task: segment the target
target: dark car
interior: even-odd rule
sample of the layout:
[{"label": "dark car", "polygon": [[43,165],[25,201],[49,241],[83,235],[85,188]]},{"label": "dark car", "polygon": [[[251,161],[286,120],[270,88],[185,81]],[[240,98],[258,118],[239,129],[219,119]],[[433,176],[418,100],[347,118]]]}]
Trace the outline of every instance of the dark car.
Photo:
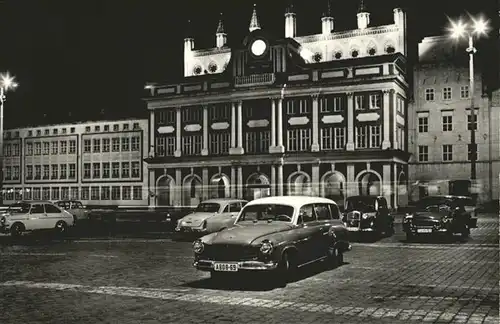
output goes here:
[{"label": "dark car", "polygon": [[458,196],[434,196],[433,199],[425,199],[417,203],[413,212],[406,215],[403,221],[403,230],[406,234],[408,242],[418,235],[425,235],[442,233],[451,236],[458,233],[465,239],[470,235],[470,228],[477,228],[477,218],[471,216],[471,212],[466,209],[466,205],[467,201]]},{"label": "dark car", "polygon": [[281,284],[286,284],[292,273],[298,268],[316,261],[327,260],[335,265],[343,263],[343,252],[349,251],[351,247],[347,239],[347,231],[340,219],[340,213],[338,207],[334,201],[323,198],[292,196],[285,197],[270,197],[254,200],[246,204],[238,216],[233,227],[209,234],[193,242],[193,248],[195,256],[194,266],[199,270],[211,272],[212,276],[216,276],[229,272],[265,272],[274,273],[277,281]]},{"label": "dark car", "polygon": [[390,213],[385,197],[379,196],[352,196],[346,199],[343,218],[343,221],[349,232],[371,232],[377,234],[381,234],[392,235],[394,232],[394,218]]}]

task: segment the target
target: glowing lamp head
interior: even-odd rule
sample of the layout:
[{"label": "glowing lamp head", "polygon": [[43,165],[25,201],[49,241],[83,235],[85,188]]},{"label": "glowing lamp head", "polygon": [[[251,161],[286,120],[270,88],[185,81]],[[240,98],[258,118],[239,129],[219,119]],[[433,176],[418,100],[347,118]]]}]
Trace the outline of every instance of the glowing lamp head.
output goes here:
[{"label": "glowing lamp head", "polygon": [[5,89],[13,89],[17,87],[19,83],[15,82],[15,78],[12,76],[7,72],[8,73],[2,74],[0,76],[1,82],[1,86]]},{"label": "glowing lamp head", "polygon": [[450,30],[451,32],[451,36],[454,38],[459,38],[463,36],[465,34],[466,30],[466,26],[463,22],[459,20],[460,21],[456,22],[451,21],[451,26]]},{"label": "glowing lamp head", "polygon": [[477,20],[473,20],[474,24],[474,32],[477,34],[481,35],[485,34],[488,30],[488,21],[485,21],[485,20],[481,18]]}]

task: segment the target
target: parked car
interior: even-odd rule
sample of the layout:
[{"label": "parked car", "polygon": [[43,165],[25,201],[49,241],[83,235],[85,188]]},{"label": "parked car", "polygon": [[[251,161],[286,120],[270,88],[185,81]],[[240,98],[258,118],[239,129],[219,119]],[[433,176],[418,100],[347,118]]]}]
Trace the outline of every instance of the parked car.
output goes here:
[{"label": "parked car", "polygon": [[213,279],[227,272],[268,272],[276,274],[276,279],[284,284],[291,278],[297,268],[316,261],[327,260],[334,266],[343,263],[343,254],[351,249],[347,236],[347,230],[341,220],[338,206],[334,201],[323,198],[295,196],[282,196],[261,198],[251,201],[242,209],[233,227],[207,235],[193,242],[194,258],[194,267],[203,271],[210,271]]},{"label": "parked car", "polygon": [[50,202],[40,201],[23,201],[12,204],[0,218],[0,231],[3,233],[9,233],[15,237],[21,236],[25,232],[44,230],[53,230],[60,234],[66,233],[68,226],[74,226],[74,220],[73,215],[66,211],[61,209]]},{"label": "parked car", "polygon": [[210,199],[200,203],[195,210],[191,213],[178,220],[177,226],[175,230],[182,233],[201,233],[206,234],[216,232],[234,225],[236,218],[242,207],[246,205],[247,201],[239,199]]},{"label": "parked car", "polygon": [[472,198],[467,196],[445,195],[434,195],[430,196],[427,196],[421,199],[414,204],[413,208],[421,209],[427,206],[436,206],[440,205],[445,204],[450,201],[460,201],[465,209],[467,213],[469,213],[472,217],[476,217],[478,208],[476,204]]},{"label": "parked car", "polygon": [[438,199],[426,199],[417,204],[415,209],[412,213],[408,213],[403,220],[403,231],[406,233],[407,241],[411,241],[415,236],[424,234],[425,235],[443,233],[452,236],[457,233],[461,234],[462,238],[467,238],[470,234],[470,228],[477,228],[477,218],[473,217],[470,212],[466,210],[465,205],[466,202],[462,199],[456,199],[455,196],[443,196]]},{"label": "parked car", "polygon": [[343,219],[345,225],[350,232],[370,232],[380,234],[392,235],[394,232],[394,218],[390,213],[385,197],[379,196],[351,196],[346,199],[345,204]]},{"label": "parked car", "polygon": [[80,221],[87,221],[89,220],[90,210],[86,209],[81,202],[82,201],[74,200],[61,200],[63,201],[58,201],[54,204],[61,208],[65,210],[74,216],[74,220],[75,224],[79,222]]}]

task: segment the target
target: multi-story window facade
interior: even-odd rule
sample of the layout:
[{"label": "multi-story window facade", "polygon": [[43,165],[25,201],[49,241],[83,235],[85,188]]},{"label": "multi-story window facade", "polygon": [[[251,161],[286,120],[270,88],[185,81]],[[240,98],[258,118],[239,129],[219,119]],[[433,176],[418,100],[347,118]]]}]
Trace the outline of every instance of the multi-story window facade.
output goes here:
[{"label": "multi-story window facade", "polygon": [[[87,122],[88,123],[65,125],[50,125],[39,127],[7,130],[4,135],[5,140],[4,151],[4,172],[3,193],[4,203],[22,199],[41,200],[77,199],[88,205],[146,205],[149,193],[147,179],[144,175],[147,166],[143,161],[147,154],[149,127],[147,120],[134,120]],[[125,190],[125,196],[121,195],[124,187],[137,189]],[[110,125],[119,125],[111,129]],[[111,187],[115,188],[111,196]]]},{"label": "multi-story window facade", "polygon": [[[184,82],[148,87],[146,100],[150,111],[150,124],[156,131],[150,133],[150,141],[155,146],[147,160],[151,187],[154,193],[148,201],[151,206],[176,205],[195,205],[205,199],[215,197],[237,197],[249,199],[271,195],[317,195],[331,198],[341,203],[350,195],[383,194],[394,208],[406,204],[406,188],[408,152],[407,109],[408,81],[406,77],[405,13],[400,8],[388,13],[393,16],[394,24],[364,29],[364,24],[354,33],[336,37],[336,31],[326,40],[324,34],[297,36],[294,28],[286,27],[287,38],[276,42],[267,38],[260,28],[250,31],[245,40],[245,46],[195,50],[193,38],[185,38]],[[262,52],[253,52],[252,45],[259,37],[266,45]],[[428,100],[439,98],[432,92]],[[325,33],[330,34],[332,29],[325,26]],[[347,44],[359,44],[351,48]]]},{"label": "multi-story window facade", "polygon": [[[415,184],[409,188],[409,194],[412,200],[419,200],[423,195],[444,194],[468,195],[476,198],[481,202],[498,199],[500,188],[499,178],[500,166],[499,128],[497,126],[500,114],[498,106],[493,100],[494,96],[487,91],[487,84],[483,84],[482,65],[476,66],[474,78],[475,84],[474,92],[470,89],[468,64],[465,60],[462,65],[460,58],[456,59],[452,57],[466,51],[467,42],[455,44],[446,36],[424,38],[419,45],[419,64],[415,67],[414,80],[414,101],[411,108],[412,113],[409,117],[409,137],[410,149],[413,157],[410,161],[410,183]],[[471,181],[471,167],[470,163],[473,152],[471,144],[471,130],[475,131],[476,147],[476,180]],[[471,111],[471,94],[474,93],[474,115]]]}]

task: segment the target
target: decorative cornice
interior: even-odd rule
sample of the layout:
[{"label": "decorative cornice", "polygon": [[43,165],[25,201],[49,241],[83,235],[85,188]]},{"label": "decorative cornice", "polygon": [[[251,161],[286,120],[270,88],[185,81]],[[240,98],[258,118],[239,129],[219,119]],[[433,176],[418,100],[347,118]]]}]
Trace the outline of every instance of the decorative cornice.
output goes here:
[{"label": "decorative cornice", "polygon": [[231,52],[231,48],[227,47],[221,47],[223,48],[219,48],[201,49],[192,51],[193,58],[194,57],[200,57],[212,55],[221,54],[230,54]]},{"label": "decorative cornice", "polygon": [[332,40],[348,38],[370,35],[381,34],[398,31],[398,26],[393,24],[394,25],[377,26],[373,27],[369,27],[365,29],[359,29],[344,31],[337,32],[326,35],[320,34],[303,36],[295,38],[296,41],[300,43],[310,43],[314,42]]}]

